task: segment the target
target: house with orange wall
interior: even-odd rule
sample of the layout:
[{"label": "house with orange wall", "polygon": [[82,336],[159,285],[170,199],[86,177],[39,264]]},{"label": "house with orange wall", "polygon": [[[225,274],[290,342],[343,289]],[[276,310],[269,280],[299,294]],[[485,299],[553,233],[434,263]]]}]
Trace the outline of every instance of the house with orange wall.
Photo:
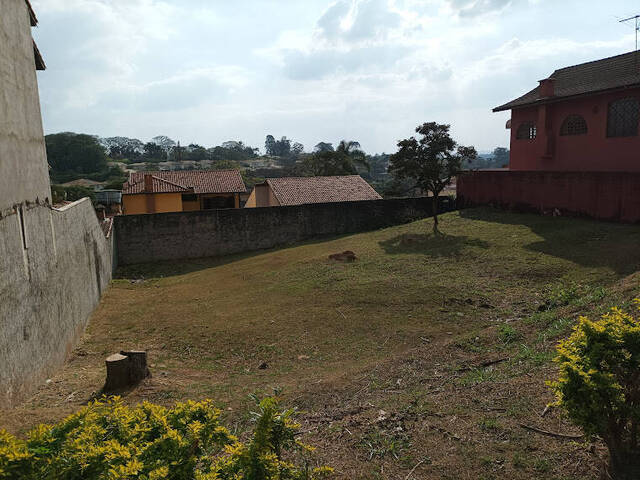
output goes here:
[{"label": "house with orange wall", "polygon": [[240,195],[246,192],[246,187],[238,170],[209,170],[207,171],[171,171],[137,172],[131,173],[128,181],[123,185],[122,196],[123,212],[126,215],[231,208],[240,208]]}]

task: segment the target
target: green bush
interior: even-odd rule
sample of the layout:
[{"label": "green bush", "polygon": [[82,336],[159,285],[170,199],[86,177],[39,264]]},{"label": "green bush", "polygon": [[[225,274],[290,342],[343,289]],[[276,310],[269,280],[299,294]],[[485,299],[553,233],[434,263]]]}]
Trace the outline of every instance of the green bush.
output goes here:
[{"label": "green bush", "polygon": [[276,398],[267,398],[259,402],[259,411],[255,415],[256,425],[250,441],[245,444],[232,435],[219,421],[220,411],[212,406],[211,401],[179,403],[171,409],[145,402],[135,407],[127,407],[117,396],[103,401],[95,401],[56,425],[41,425],[30,432],[25,441],[0,430],[0,479],[51,480],[121,480],[130,479],[153,480],[311,480],[325,477],[332,471],[327,467],[310,469],[308,454],[312,449],[294,439],[299,427],[292,419],[293,410],[280,411]]},{"label": "green bush", "polygon": [[615,308],[596,321],[581,317],[571,336],[559,344],[556,361],[561,369],[559,379],[551,384],[558,397],[558,403],[566,409],[571,419],[590,436],[597,435],[603,439],[609,450],[609,475],[615,480],[640,479],[640,447],[638,443],[638,430],[640,423],[640,319]]}]

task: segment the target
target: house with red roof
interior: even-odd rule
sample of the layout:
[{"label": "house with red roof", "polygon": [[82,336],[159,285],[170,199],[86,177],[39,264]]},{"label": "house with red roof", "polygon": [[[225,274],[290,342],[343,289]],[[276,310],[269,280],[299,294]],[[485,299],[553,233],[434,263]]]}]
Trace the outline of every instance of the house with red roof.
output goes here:
[{"label": "house with red roof", "polygon": [[266,179],[264,182],[255,186],[245,205],[245,208],[280,206],[287,206],[318,203],[347,202],[370,200],[378,200],[382,198],[360,175],[346,175],[340,176],[288,177]]},{"label": "house with red roof", "polygon": [[458,197],[462,204],[497,204],[511,207],[516,206],[559,214],[565,212],[615,220],[640,221],[640,137],[638,132],[640,117],[640,52],[631,52],[625,54],[559,69],[543,80],[533,89],[519,97],[493,109],[494,112],[511,111],[511,118],[507,123],[510,133],[510,161],[507,169],[470,172],[458,178]]},{"label": "house with red roof", "polygon": [[125,215],[170,212],[231,208],[240,208],[240,195],[246,192],[246,187],[238,170],[209,170],[207,171],[172,171],[132,172],[128,181],[124,183],[122,193],[123,212]]}]

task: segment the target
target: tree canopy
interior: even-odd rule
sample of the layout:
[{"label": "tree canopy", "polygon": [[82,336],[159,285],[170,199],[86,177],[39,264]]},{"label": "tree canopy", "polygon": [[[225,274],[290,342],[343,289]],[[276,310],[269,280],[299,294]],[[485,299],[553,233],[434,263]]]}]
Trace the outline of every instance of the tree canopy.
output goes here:
[{"label": "tree canopy", "polygon": [[342,140],[335,150],[331,149],[318,150],[313,154],[304,160],[304,169],[306,174],[314,176],[351,175],[358,174],[357,166],[368,170],[369,166],[366,155],[358,142]]},{"label": "tree canopy", "polygon": [[84,134],[78,134],[69,132],[46,135],[45,140],[48,161],[53,171],[64,172],[73,171],[81,173],[89,173],[102,171],[107,168],[107,156],[104,148],[95,136]]},{"label": "tree canopy", "polygon": [[413,137],[398,142],[398,151],[390,157],[389,171],[400,179],[410,179],[418,187],[433,194],[434,232],[438,232],[438,197],[444,188],[451,183],[452,178],[461,171],[463,161],[471,162],[478,156],[474,147],[459,146],[449,135],[450,125],[433,122],[427,122],[417,127],[415,131],[420,135],[419,139]]}]

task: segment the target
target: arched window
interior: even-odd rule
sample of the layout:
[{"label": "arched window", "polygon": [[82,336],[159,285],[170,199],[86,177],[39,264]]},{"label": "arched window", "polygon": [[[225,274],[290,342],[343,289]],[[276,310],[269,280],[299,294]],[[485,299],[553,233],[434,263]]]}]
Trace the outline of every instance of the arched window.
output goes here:
[{"label": "arched window", "polygon": [[607,129],[607,137],[625,137],[638,135],[638,122],[640,118],[640,106],[637,98],[624,98],[610,103],[608,108]]},{"label": "arched window", "polygon": [[535,139],[537,131],[535,123],[530,121],[528,121],[520,124],[517,130],[516,135],[516,139]]},{"label": "arched window", "polygon": [[577,135],[586,134],[588,131],[587,125],[585,119],[580,115],[573,114],[566,117],[561,126],[560,133],[561,136]]}]

